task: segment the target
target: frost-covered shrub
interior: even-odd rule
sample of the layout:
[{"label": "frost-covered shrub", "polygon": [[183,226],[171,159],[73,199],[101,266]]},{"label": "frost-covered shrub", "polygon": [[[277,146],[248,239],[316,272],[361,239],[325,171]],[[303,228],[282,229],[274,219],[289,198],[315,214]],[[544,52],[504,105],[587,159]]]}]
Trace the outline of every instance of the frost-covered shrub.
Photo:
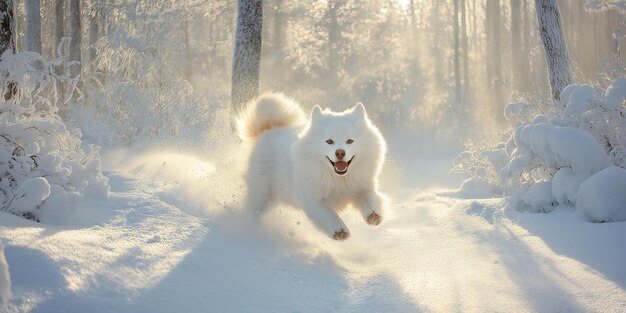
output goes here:
[{"label": "frost-covered shrub", "polygon": [[[114,130],[115,137],[108,140],[128,144],[144,139],[167,137],[180,134],[183,129],[205,128],[208,124],[212,122],[216,107],[193,94],[191,85],[187,81],[180,79],[175,79],[168,81],[115,80],[103,89],[91,90],[89,104],[80,108],[73,114],[78,120],[79,125],[85,122],[84,118],[99,119],[109,128]],[[92,112],[92,116],[84,116],[87,112]],[[88,134],[95,137],[104,134]],[[92,138],[97,141],[102,138]]]},{"label": "frost-covered shrub", "polygon": [[478,197],[492,197],[496,195],[502,194],[502,183],[499,174],[500,169],[507,163],[507,156],[504,150],[505,144],[501,143],[494,147],[478,146],[471,142],[467,142],[465,147],[465,151],[458,155],[451,171],[454,173],[469,176],[469,178],[463,182],[459,191],[463,195]]},{"label": "frost-covered shrub", "polygon": [[[618,221],[626,211],[626,202],[621,203],[621,211],[616,213],[617,208],[603,206],[597,191],[586,191],[585,201],[581,203],[578,195],[582,194],[583,186],[614,185],[619,183],[618,175],[593,175],[615,165],[624,169],[626,165],[626,78],[617,78],[606,88],[584,84],[567,86],[561,93],[561,101],[564,105],[545,110],[536,102],[518,102],[508,105],[505,111],[506,118],[517,125],[506,141],[493,148],[474,148],[462,153],[457,159],[455,171],[464,173],[471,177],[462,185],[461,192],[473,191],[463,189],[476,189],[476,181],[489,182],[483,187],[488,191],[494,190],[508,197],[509,204],[518,209],[536,212],[549,212],[558,205],[575,205],[595,221]],[[592,176],[595,182],[588,183]],[[605,209],[589,209],[593,207]],[[594,189],[588,186],[586,190]]]},{"label": "frost-covered shrub", "polygon": [[[181,5],[174,1],[147,2],[134,0],[125,0],[96,5],[96,9],[105,10],[109,24],[107,33],[95,43],[96,57],[91,63],[83,78],[85,85],[85,99],[79,102],[73,115],[76,122],[91,140],[102,143],[112,141],[128,144],[145,139],[169,137],[178,134],[185,129],[206,128],[212,121],[217,107],[194,92],[188,76],[190,71],[184,60],[189,57],[187,43],[183,35],[187,30],[181,22],[188,20],[191,13],[202,5],[209,5],[199,1],[194,1]],[[87,120],[97,119],[101,125],[92,130],[92,125],[82,124]],[[112,138],[96,138],[108,135],[114,133]]]},{"label": "frost-covered shrub", "polygon": [[69,130],[56,113],[55,84],[57,77],[51,74],[56,63],[45,61],[38,53],[24,52],[16,54],[5,52],[0,63],[0,72],[3,88],[10,82],[17,83],[17,94],[8,100],[0,102],[0,210],[33,219],[54,222],[60,222],[75,209],[80,198],[87,195],[106,197],[109,190],[108,179],[102,175],[98,147],[90,146],[86,152],[81,147],[81,132],[77,129]]}]

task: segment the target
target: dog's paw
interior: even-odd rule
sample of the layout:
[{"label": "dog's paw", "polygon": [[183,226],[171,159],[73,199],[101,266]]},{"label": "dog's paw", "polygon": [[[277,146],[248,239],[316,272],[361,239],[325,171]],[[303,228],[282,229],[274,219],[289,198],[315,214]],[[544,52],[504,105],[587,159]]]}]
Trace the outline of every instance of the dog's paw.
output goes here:
[{"label": "dog's paw", "polygon": [[381,216],[375,212],[373,212],[367,216],[367,223],[371,225],[379,225],[382,220]]},{"label": "dog's paw", "polygon": [[332,237],[335,240],[343,240],[348,239],[350,235],[348,231],[347,231],[342,228],[342,229],[335,231]]}]

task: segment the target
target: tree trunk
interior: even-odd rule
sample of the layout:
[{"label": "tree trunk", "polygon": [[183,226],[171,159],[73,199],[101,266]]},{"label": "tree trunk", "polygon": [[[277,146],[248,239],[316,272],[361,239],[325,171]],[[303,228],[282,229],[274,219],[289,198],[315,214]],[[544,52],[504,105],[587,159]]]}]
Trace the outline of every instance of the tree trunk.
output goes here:
[{"label": "tree trunk", "polygon": [[274,24],[273,49],[277,51],[281,51],[282,49],[283,36],[282,30],[283,32],[283,17],[282,4],[283,0],[276,0],[276,3],[274,7]]},{"label": "tree trunk", "polygon": [[560,14],[556,0],[535,0],[536,9],[541,40],[544,48],[550,83],[551,93],[553,100],[558,102],[560,99],[560,92],[568,85],[572,83],[572,78],[568,53],[562,27]]},{"label": "tree trunk", "polygon": [[486,85],[491,87],[491,83],[493,76],[493,50],[492,46],[494,42],[493,37],[493,26],[492,28],[493,20],[492,14],[493,12],[493,0],[486,0],[485,13],[485,55],[485,71]]},{"label": "tree trunk", "polygon": [[[454,0],[454,18],[453,27],[454,41],[453,45],[454,53],[454,59],[455,93],[455,101],[458,106],[460,106],[462,101],[461,96],[462,95],[460,75],[460,66],[459,43],[460,39],[459,28],[459,0]],[[457,108],[458,112],[462,111]]]},{"label": "tree trunk", "polygon": [[410,58],[413,62],[415,60],[416,50],[416,46],[417,38],[416,33],[417,35],[417,26],[415,9],[415,0],[410,0],[409,6],[410,28],[410,41],[409,45],[410,49]]},{"label": "tree trunk", "polygon": [[189,33],[189,23],[186,18],[181,24],[184,46],[184,54],[185,58],[184,63],[184,72],[183,74],[186,80],[189,82],[191,81],[191,77],[193,73],[191,51]]},{"label": "tree trunk", "polygon": [[514,88],[518,90],[522,89],[522,73],[524,70],[522,62],[522,47],[521,7],[520,0],[510,0],[511,12],[511,37],[512,67],[512,83]]},{"label": "tree trunk", "polygon": [[27,23],[26,32],[26,50],[36,52],[41,54],[42,50],[41,37],[41,15],[40,0],[28,0],[25,2],[26,12],[26,25]]},{"label": "tree trunk", "polygon": [[[14,16],[14,4],[12,0],[0,0],[0,57],[7,51],[16,52],[16,40],[15,36],[16,32],[16,26]],[[16,93],[16,86],[14,82],[7,82],[3,92],[5,101],[14,97]]]},{"label": "tree trunk", "polygon": [[339,5],[338,1],[342,0],[329,0],[328,3],[327,13],[328,19],[327,27],[328,53],[328,61],[329,81],[331,85],[335,84],[337,78],[338,64],[338,43],[340,36],[339,31],[339,27],[337,19],[337,10]]},{"label": "tree trunk", "polygon": [[92,10],[91,14],[89,18],[89,25],[88,40],[89,42],[88,53],[89,71],[93,74],[96,68],[95,63],[97,56],[97,51],[96,47],[95,47],[99,37],[99,20],[100,16],[99,9],[94,3],[96,3],[92,1]]},{"label": "tree trunk", "polygon": [[[493,41],[492,45],[493,53],[493,59],[491,60],[494,64],[493,73],[495,79],[502,80],[502,52],[501,48],[502,44],[501,39],[501,32],[503,25],[501,21],[501,7],[500,0],[493,0],[493,10],[492,14],[493,18]],[[497,86],[496,90],[500,90],[501,88]],[[501,100],[502,96],[499,96],[500,100]]]},{"label": "tree trunk", "polygon": [[[439,40],[435,40],[433,44],[429,50],[430,54],[430,57],[432,60],[434,68],[434,82],[441,82],[445,79],[444,75],[443,66],[444,62]],[[441,7],[441,2],[435,1],[431,10],[429,18],[430,25],[433,25],[436,29],[440,27],[443,28],[441,21],[442,12]]]},{"label": "tree trunk", "polygon": [[70,10],[70,17],[69,15],[70,22],[70,29],[69,29],[71,40],[69,50],[69,58],[70,62],[79,62],[70,66],[70,75],[74,78],[80,76],[81,72],[81,44],[82,28],[81,23],[80,0],[69,0]]},{"label": "tree trunk", "polygon": [[[99,16],[98,20],[99,28],[99,39],[103,40],[103,44],[107,49],[109,44],[109,39],[108,35],[111,34],[112,22],[111,24],[110,10],[112,10],[111,2],[108,0],[100,0],[99,3]],[[97,73],[97,76],[102,86],[107,86],[107,74],[105,68],[101,68]]]},{"label": "tree trunk", "polygon": [[231,98],[233,109],[237,110],[258,95],[260,70],[260,60],[262,37],[262,25],[263,5],[262,0],[238,0],[238,8],[232,74]]},{"label": "tree trunk", "polygon": [[472,45],[473,49],[476,49],[478,45],[478,39],[479,39],[477,35],[477,22],[476,5],[475,0],[470,0],[472,1],[468,1],[468,8],[471,12],[470,16],[471,18],[471,22],[470,27],[471,25],[472,41]]},{"label": "tree trunk", "polygon": [[501,124],[504,122],[503,110],[505,105],[501,81],[502,80],[501,31],[503,25],[501,21],[501,11],[500,0],[487,0],[486,5],[485,29],[486,31],[486,51],[485,55],[486,75],[486,82],[492,92],[489,95],[490,101],[493,101],[495,105],[495,117],[497,122]]},{"label": "tree trunk", "polygon": [[[56,57],[65,56],[64,47],[60,46],[64,35],[64,4],[65,0],[55,0],[54,7],[55,12],[54,19],[54,36],[53,40],[54,56]],[[64,104],[66,99],[65,96],[65,84],[59,80],[57,83],[57,87],[58,105]],[[61,76],[65,74],[65,62],[64,62],[56,68],[57,75],[61,75]]]},{"label": "tree trunk", "polygon": [[209,71],[208,75],[211,82],[215,81],[214,79],[217,75],[215,68],[216,50],[217,46],[215,43],[215,38],[213,30],[214,28],[214,24],[218,18],[215,14],[215,8],[214,10],[215,3],[211,2],[208,15],[210,17],[208,20],[208,29],[207,33],[208,37],[208,50],[209,48],[208,58],[207,62]]},{"label": "tree trunk", "polygon": [[59,53],[57,53],[57,49],[58,49],[64,35],[64,4],[65,0],[55,0],[54,7],[55,12],[54,19],[54,29],[53,36],[54,36],[53,40],[54,54],[55,57],[59,56]]},{"label": "tree trunk", "polygon": [[497,122],[501,124],[505,122],[503,112],[504,112],[505,102],[502,83],[503,79],[502,66],[502,41],[501,32],[504,25],[503,25],[501,17],[502,13],[500,0],[493,0],[493,6],[492,10],[493,22],[492,26],[493,30],[493,39],[492,45],[493,53],[493,59],[489,60],[493,63],[493,79],[495,80],[495,84],[493,84],[493,89],[495,94],[496,108],[496,116]]},{"label": "tree trunk", "polygon": [[[70,90],[69,97],[71,103],[77,102],[80,94],[78,90],[82,89],[82,45],[81,47],[82,39],[82,28],[81,17],[80,0],[69,0],[69,35],[71,39],[69,47],[69,62],[71,63],[69,66],[69,74],[72,79],[78,79],[78,81],[74,84]],[[62,108],[60,113],[62,117],[66,116],[68,107],[66,108]]]},{"label": "tree trunk", "polygon": [[8,304],[11,299],[12,295],[11,288],[11,280],[8,263],[6,259],[4,248],[2,243],[0,240],[0,309],[6,309],[6,305]]},{"label": "tree trunk", "polygon": [[522,72],[519,74],[521,75],[520,80],[522,85],[521,89],[525,91],[530,90],[530,70],[528,69],[530,64],[530,58],[529,56],[531,52],[530,42],[531,32],[531,22],[529,16],[529,11],[530,7],[527,0],[521,0],[522,6],[522,12],[523,28],[522,33],[523,37],[522,44],[521,60],[520,60]]},{"label": "tree trunk", "polygon": [[15,30],[14,7],[13,0],[0,0],[0,57],[5,51],[10,50],[15,53],[16,45]]},{"label": "tree trunk", "polygon": [[463,112],[465,112],[468,100],[468,96],[471,92],[470,82],[469,75],[469,46],[467,33],[466,10],[466,0],[461,0],[461,21],[462,46],[463,68],[463,88],[465,92],[463,93],[464,101]]}]

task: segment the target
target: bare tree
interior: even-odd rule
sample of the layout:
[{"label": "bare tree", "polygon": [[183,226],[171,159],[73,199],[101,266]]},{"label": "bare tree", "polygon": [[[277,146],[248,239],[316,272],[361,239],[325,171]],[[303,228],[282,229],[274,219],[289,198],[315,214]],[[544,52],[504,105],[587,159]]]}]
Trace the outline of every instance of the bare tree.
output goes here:
[{"label": "bare tree", "polygon": [[244,104],[253,99],[258,95],[260,70],[260,60],[262,37],[262,26],[263,4],[263,0],[238,0],[238,9],[236,27],[235,44],[233,58],[231,97],[232,105],[235,110],[241,108]]},{"label": "bare tree", "polygon": [[571,84],[572,80],[569,57],[563,31],[560,14],[556,0],[535,0],[536,11],[538,20],[540,35],[544,48],[549,77],[552,97],[556,101],[560,101],[560,93],[567,85]]},{"label": "bare tree", "polygon": [[41,37],[41,13],[40,0],[28,0],[25,2],[27,23],[26,30],[26,50],[36,52],[41,54],[42,50]]}]

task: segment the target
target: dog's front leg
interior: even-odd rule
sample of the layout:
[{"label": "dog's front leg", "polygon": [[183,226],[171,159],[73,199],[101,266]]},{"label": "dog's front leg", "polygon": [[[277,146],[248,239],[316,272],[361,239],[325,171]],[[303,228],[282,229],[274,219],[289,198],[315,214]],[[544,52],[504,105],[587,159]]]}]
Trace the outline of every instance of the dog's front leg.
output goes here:
[{"label": "dog's front leg", "polygon": [[312,199],[302,199],[299,201],[301,206],[307,215],[320,230],[330,235],[330,237],[336,240],[342,240],[347,239],[350,235],[348,229],[336,212],[320,201]]},{"label": "dog's front leg", "polygon": [[374,225],[378,225],[382,220],[382,214],[386,209],[388,201],[385,195],[375,190],[364,192],[361,197],[357,204],[358,207],[362,215],[368,224]]}]

